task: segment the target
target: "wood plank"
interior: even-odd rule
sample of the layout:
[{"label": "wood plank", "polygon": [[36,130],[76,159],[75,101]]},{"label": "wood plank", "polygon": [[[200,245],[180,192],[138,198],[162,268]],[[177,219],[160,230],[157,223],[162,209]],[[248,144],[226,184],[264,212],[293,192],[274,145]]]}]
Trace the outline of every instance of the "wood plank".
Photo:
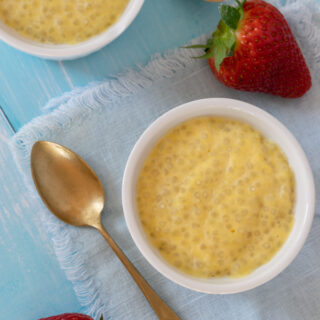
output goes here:
[{"label": "wood plank", "polygon": [[44,105],[51,97],[57,96],[66,91],[70,90],[70,86],[60,66],[57,62],[42,60],[20,52],[0,42],[1,57],[0,62],[0,104],[16,130],[29,120],[40,114],[40,107]]},{"label": "wood plank", "polygon": [[29,320],[69,311],[80,311],[80,306],[74,293],[72,285],[66,278],[64,273],[58,265],[52,246],[51,241],[46,233],[42,231],[37,214],[40,205],[31,200],[20,174],[17,170],[8,147],[8,142],[13,133],[12,129],[2,111],[0,110],[0,187],[1,191],[0,202],[0,296],[1,319]]},{"label": "wood plank", "polygon": [[70,90],[72,86],[83,86],[92,81],[101,80],[118,73],[137,64],[145,64],[154,53],[167,51],[184,44],[191,39],[204,33],[208,33],[213,30],[218,20],[218,14],[217,5],[200,0],[147,0],[137,18],[123,35],[108,46],[90,56],[72,61],[66,61],[61,63],[53,61],[47,61],[24,54],[0,42],[1,57],[0,62],[0,104],[16,130],[24,124],[41,113],[40,108],[51,98]]}]

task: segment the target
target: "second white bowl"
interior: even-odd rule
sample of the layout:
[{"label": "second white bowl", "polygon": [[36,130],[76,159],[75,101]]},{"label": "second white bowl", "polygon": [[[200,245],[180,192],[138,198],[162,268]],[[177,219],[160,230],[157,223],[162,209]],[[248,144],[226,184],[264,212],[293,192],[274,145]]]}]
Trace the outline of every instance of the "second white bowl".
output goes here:
[{"label": "second white bowl", "polygon": [[[286,127],[275,118],[266,112],[252,105],[241,101],[221,98],[213,98],[194,101],[173,109],[160,117],[144,132],[135,145],[129,157],[123,178],[122,193],[122,200],[125,219],[130,233],[135,243],[144,257],[148,260],[150,264],[167,278],[185,287],[202,292],[216,294],[224,294],[245,291],[263,284],[276,276],[290,264],[302,247],[309,232],[314,213],[315,194],[313,176],[307,159],[300,145]],[[147,156],[157,142],[166,132],[180,123],[194,117],[201,116],[216,116],[233,118],[247,123],[261,132],[264,136],[278,144],[286,155],[295,176],[296,188],[296,201],[294,209],[295,221],[293,228],[287,240],[275,256],[267,263],[263,265],[247,276],[240,278],[222,278],[202,279],[184,273],[164,260],[156,248],[151,245],[146,236],[139,218],[136,202],[136,190],[137,180],[142,166]]]},{"label": "second white bowl", "polygon": [[43,58],[55,60],[69,60],[85,56],[100,49],[111,42],[124,32],[134,19],[140,10],[145,0],[130,0],[126,8],[117,22],[108,28],[102,33],[82,42],[70,45],[64,44],[65,45],[46,44],[34,41],[23,36],[0,21],[0,39],[2,40],[11,46],[19,50],[32,55]]}]

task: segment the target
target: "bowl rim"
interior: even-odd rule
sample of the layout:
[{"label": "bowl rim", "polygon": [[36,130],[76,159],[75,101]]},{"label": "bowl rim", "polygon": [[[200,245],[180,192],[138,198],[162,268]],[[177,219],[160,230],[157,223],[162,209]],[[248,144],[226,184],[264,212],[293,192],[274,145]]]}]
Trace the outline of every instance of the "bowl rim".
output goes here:
[{"label": "bowl rim", "polygon": [[0,39],[12,47],[21,51],[41,58],[55,60],[68,60],[82,57],[90,54],[100,49],[110,43],[121,35],[129,26],[133,21],[141,9],[141,8],[145,0],[129,0],[129,1],[125,9],[117,21],[103,32],[82,42],[74,44],[61,44],[57,45],[51,44],[46,44],[38,42],[21,35],[16,31],[6,25],[1,21],[0,24]]},{"label": "bowl rim", "polygon": [[[308,161],[302,148],[291,132],[278,120],[273,116],[267,112],[257,107],[245,102],[239,100],[223,98],[210,98],[192,101],[176,107],[165,113],[156,119],[141,135],[134,146],[128,158],[124,173],[122,184],[122,202],[125,220],[130,234],[135,244],[141,253],[150,264],[165,277],[182,286],[196,291],[213,294],[228,294],[241,292],[249,290],[261,285],[275,277],[287,267],[293,260],[301,249],[305,241],[310,230],[314,215],[315,197],[315,189],[313,175]],[[152,145],[171,128],[186,120],[191,118],[205,115],[204,110],[212,109],[207,115],[214,115],[214,111],[225,109],[231,112],[237,112],[264,121],[266,126],[270,126],[269,130],[276,127],[295,150],[295,158],[299,159],[303,172],[299,175],[305,178],[306,184],[306,190],[303,189],[307,200],[304,209],[303,221],[301,226],[297,226],[298,230],[298,234],[293,240],[293,244],[288,244],[285,258],[277,254],[282,250],[293,232],[293,228],[286,241],[275,256],[266,264],[258,268],[263,270],[259,276],[250,280],[246,280],[250,275],[239,278],[236,284],[231,280],[221,284],[211,283],[209,279],[204,279],[191,276],[184,273],[165,262],[147,240],[140,224],[140,220],[134,217],[138,214],[134,208],[135,198],[132,197],[133,189],[132,183],[137,172],[136,167],[139,161],[141,162],[142,154],[148,143]],[[155,139],[153,139],[161,129],[167,126],[170,121],[169,127]],[[234,119],[241,119],[235,115]]]}]

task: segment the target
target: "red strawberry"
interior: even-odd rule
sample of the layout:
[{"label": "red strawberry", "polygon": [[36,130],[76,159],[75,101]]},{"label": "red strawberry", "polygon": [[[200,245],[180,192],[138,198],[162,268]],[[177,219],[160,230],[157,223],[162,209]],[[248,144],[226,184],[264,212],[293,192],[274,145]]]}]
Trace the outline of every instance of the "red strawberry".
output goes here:
[{"label": "red strawberry", "polygon": [[284,17],[277,8],[261,0],[249,0],[241,2],[236,0],[238,4],[237,8],[226,5],[220,6],[221,19],[216,30],[208,41],[206,45],[198,45],[190,47],[205,47],[207,53],[201,58],[209,58],[209,64],[213,72],[221,82],[230,87],[240,90],[264,92],[290,98],[296,98],[305,94],[311,88],[311,78],[310,73],[300,49]]},{"label": "red strawberry", "polygon": [[[66,314],[55,315],[57,316],[53,316],[46,318],[42,318],[38,320],[93,320],[91,317],[83,314],[75,313],[64,313]],[[103,320],[103,317],[101,316],[100,320]]]}]

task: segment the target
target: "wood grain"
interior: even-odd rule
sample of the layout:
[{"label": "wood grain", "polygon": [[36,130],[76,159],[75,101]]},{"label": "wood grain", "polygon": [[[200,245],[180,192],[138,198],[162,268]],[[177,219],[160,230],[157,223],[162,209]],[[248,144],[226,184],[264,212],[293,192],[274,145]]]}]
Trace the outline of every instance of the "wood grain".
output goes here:
[{"label": "wood grain", "polygon": [[8,142],[13,133],[12,129],[0,108],[0,232],[0,301],[1,319],[32,320],[67,311],[80,311],[80,307],[70,282],[66,280],[64,272],[60,269],[49,238],[40,226],[39,217],[36,212],[40,210],[39,203],[31,198],[15,165],[8,147]]}]

